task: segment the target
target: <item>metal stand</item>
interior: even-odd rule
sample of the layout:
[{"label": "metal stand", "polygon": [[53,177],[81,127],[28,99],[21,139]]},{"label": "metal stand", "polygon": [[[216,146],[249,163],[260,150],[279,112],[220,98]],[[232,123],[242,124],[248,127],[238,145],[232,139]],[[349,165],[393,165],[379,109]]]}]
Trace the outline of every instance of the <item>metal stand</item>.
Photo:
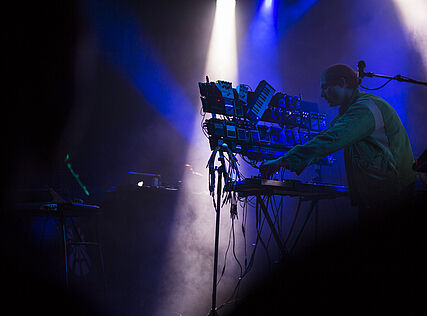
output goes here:
[{"label": "metal stand", "polygon": [[403,76],[399,74],[393,77],[391,76],[376,74],[372,72],[365,72],[364,70],[366,66],[366,65],[365,61],[359,61],[357,65],[358,68],[359,78],[361,81],[363,77],[371,77],[371,78],[375,77],[387,79],[392,80],[396,80],[402,82],[412,83],[427,86],[427,82],[425,82],[413,79]]},{"label": "metal stand", "polygon": [[[74,222],[72,222],[72,228],[75,235],[78,236],[78,241],[72,241],[67,238],[67,217],[72,220],[72,216],[68,216],[64,214],[63,210],[59,210],[60,214],[58,215],[60,223],[60,228],[62,236],[62,241],[64,253],[65,278],[66,288],[69,288],[70,284],[69,279],[68,256],[69,249],[68,249],[70,245],[75,246],[93,246],[98,248],[101,271],[103,279],[103,283],[104,295],[106,290],[106,281],[104,263],[102,247],[101,243],[99,241],[99,237],[98,224],[97,226],[96,237],[98,241],[86,242],[88,241],[83,241],[78,231],[75,226]],[[98,214],[91,214],[94,215],[100,215]]]},{"label": "metal stand", "polygon": [[371,78],[375,77],[398,81],[403,82],[412,83],[427,86],[427,82],[425,82],[409,78],[399,75],[393,76],[395,77],[385,75],[375,74],[371,72],[368,72],[363,74],[367,77],[371,77]]},{"label": "metal stand", "polygon": [[267,206],[265,204],[261,196],[262,195],[256,195],[256,211],[258,215],[258,207],[261,207],[261,209],[266,219],[274,238],[280,250],[283,257],[287,254],[287,251],[285,246],[282,241],[278,232],[268,212]]},{"label": "metal stand", "polygon": [[260,207],[266,219],[275,240],[280,250],[283,257],[289,254],[293,251],[307,224],[314,210],[315,214],[315,237],[316,241],[317,239],[318,212],[319,207],[318,204],[318,199],[308,199],[300,198],[296,212],[298,214],[302,201],[311,201],[310,208],[302,225],[296,236],[294,243],[288,252],[286,245],[286,241],[284,244],[268,212],[268,209],[263,200],[261,195],[256,195],[256,211],[258,215],[259,206]]},{"label": "metal stand", "polygon": [[221,198],[222,182],[222,178],[225,172],[225,161],[223,152],[220,149],[218,160],[222,163],[216,170],[218,175],[217,188],[216,216],[215,237],[214,260],[213,281],[212,300],[212,304],[211,309],[209,313],[210,316],[214,316],[218,315],[216,308],[217,281],[218,263],[218,258],[219,236],[220,220]]},{"label": "metal stand", "polygon": [[[292,252],[297,244],[304,230],[307,223],[310,218],[313,211],[315,210],[315,238],[317,241],[317,237],[318,211],[318,199],[311,199],[311,203],[310,208],[303,223],[303,224],[298,232],[293,245],[290,250],[290,252]],[[300,204],[299,202],[297,213],[301,205],[301,201],[304,199],[300,199]]]}]

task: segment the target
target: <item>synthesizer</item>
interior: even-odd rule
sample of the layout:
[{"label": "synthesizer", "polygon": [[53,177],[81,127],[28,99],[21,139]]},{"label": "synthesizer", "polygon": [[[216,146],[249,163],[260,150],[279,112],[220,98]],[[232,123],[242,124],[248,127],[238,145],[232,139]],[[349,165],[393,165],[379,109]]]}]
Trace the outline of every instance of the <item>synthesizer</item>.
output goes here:
[{"label": "synthesizer", "polygon": [[263,115],[275,93],[275,89],[263,79],[258,85],[255,91],[255,94],[252,102],[248,104],[248,109],[247,114],[248,118],[255,122],[259,121]]},{"label": "synthesizer", "polygon": [[[224,81],[210,82],[205,83],[199,82],[203,113],[212,113],[212,118],[204,119],[202,126],[203,130],[208,138],[211,151],[223,144],[227,144],[231,151],[256,162],[265,160],[274,159],[283,155],[294,146],[304,144],[326,129],[327,127],[325,114],[317,112],[317,103],[303,101],[301,96],[294,96],[276,91],[273,87],[264,80],[260,82],[254,92],[250,91],[249,85],[239,84],[235,90],[230,82]],[[334,160],[331,155],[316,163],[331,166]]]},{"label": "synthesizer", "polygon": [[12,205],[13,210],[19,213],[24,214],[38,216],[56,215],[67,216],[74,216],[87,215],[100,212],[102,210],[99,205],[91,204],[86,204],[82,202],[72,201],[68,201],[61,197],[57,192],[50,188],[46,189],[21,190],[13,192]]},{"label": "synthesizer", "polygon": [[[210,148],[213,150],[225,142],[232,151],[232,152],[240,154],[249,158],[255,161],[261,161],[267,159],[274,159],[281,156],[291,149],[295,145],[303,144],[310,140],[318,134],[319,132],[300,129],[293,129],[281,128],[276,124],[256,124],[253,122],[245,120],[225,120],[217,118],[212,118],[205,121],[203,125],[209,137]],[[319,160],[318,164],[327,165],[331,165],[333,161],[332,155]]]},{"label": "synthesizer", "polygon": [[331,199],[348,195],[349,191],[349,187],[329,184],[308,183],[297,180],[275,180],[265,179],[258,177],[254,177],[250,178],[247,178],[243,180],[229,183],[224,190],[238,192],[241,197],[261,195],[275,195],[300,196],[310,198],[314,198]]}]

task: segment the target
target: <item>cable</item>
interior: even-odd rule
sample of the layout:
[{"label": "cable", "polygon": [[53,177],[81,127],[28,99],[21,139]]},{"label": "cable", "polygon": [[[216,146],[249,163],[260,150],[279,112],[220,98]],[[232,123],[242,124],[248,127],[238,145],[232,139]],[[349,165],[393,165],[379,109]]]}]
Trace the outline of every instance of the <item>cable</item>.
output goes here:
[{"label": "cable", "polygon": [[293,246],[291,247],[290,252],[294,251],[293,250],[296,246],[301,236],[308,221],[309,220],[314,209],[318,210],[318,201],[312,200],[311,203],[310,209],[299,231]]},{"label": "cable", "polygon": [[[278,206],[276,203],[275,196],[272,196],[271,201],[271,206],[272,212],[274,216],[273,226],[277,227],[277,229],[279,233],[280,239],[281,237],[281,228],[279,222],[279,214],[281,214],[280,210],[281,206],[282,198]],[[270,233],[267,243],[267,249],[268,247],[273,235],[273,233],[271,230]],[[285,249],[284,249],[286,253],[288,252],[286,249],[286,246],[284,246]],[[273,204],[274,202],[274,206]]]},{"label": "cable", "polygon": [[253,160],[252,161],[248,160],[246,160],[245,156],[242,154],[240,154],[240,155],[244,161],[253,167],[253,168],[258,169],[259,169],[259,166],[257,166],[257,162]]},{"label": "cable", "polygon": [[361,87],[364,89],[372,91],[374,90],[378,90],[382,88],[387,85],[390,81],[396,78],[395,76],[394,78],[392,78],[387,81],[382,85],[380,87],[374,88],[369,88],[365,87],[360,84],[360,88]]},{"label": "cable", "polygon": [[232,249],[233,251],[233,255],[235,259],[239,266],[240,270],[240,277],[243,273],[243,268],[238,258],[237,257],[235,250],[236,243],[234,227],[234,219],[232,219],[232,229],[233,241],[233,245]]},{"label": "cable", "polygon": [[253,92],[253,89],[247,84],[241,84],[244,86],[248,87],[251,92]]},{"label": "cable", "polygon": [[[269,200],[271,207],[272,212],[274,216],[274,220],[273,225],[277,224],[276,223],[276,218],[277,220],[276,214],[277,214],[274,209],[273,202],[273,200],[275,200],[274,196],[270,196],[271,198]],[[271,230],[267,241],[267,247],[268,247],[272,236],[272,232]],[[267,212],[268,210],[268,204],[267,206]]]},{"label": "cable", "polygon": [[[239,291],[242,280],[248,275],[251,270],[253,266],[255,255],[257,248],[259,240],[259,236],[258,235],[248,263],[247,261],[246,242],[246,232],[243,227],[246,226],[247,215],[248,209],[247,203],[244,208],[242,221],[242,230],[245,242],[245,270],[240,272],[239,278],[233,291],[229,298],[222,304],[216,309],[218,310],[229,304],[231,304],[239,301],[238,296]],[[261,230],[264,223],[264,220],[261,226]]]},{"label": "cable", "polygon": [[[257,226],[257,234],[259,238],[259,240],[265,251],[268,263],[269,269],[270,272],[271,268],[271,258],[269,253],[268,248],[261,236],[263,226],[266,219],[265,220],[265,215],[262,221],[262,225],[261,226]],[[264,196],[262,199],[264,203],[264,205],[268,205],[269,203],[269,196]],[[257,211],[257,217],[258,217],[257,221],[260,222],[261,216],[261,211],[259,208]],[[264,199],[268,200],[266,204]]]},{"label": "cable", "polygon": [[237,299],[233,300],[234,297],[238,295],[239,287],[240,289],[241,282],[248,273],[249,273],[253,266],[254,258],[258,243],[258,239],[255,244],[254,250],[253,250],[249,264],[244,273],[239,277],[235,287],[232,293],[228,299],[216,309],[218,310],[222,308],[226,305],[234,303],[240,301]]},{"label": "cable", "polygon": [[[281,200],[279,204],[280,205],[276,205],[276,200],[274,195],[271,200],[271,208],[274,216],[274,220],[273,225],[277,226],[278,233],[279,232],[281,232],[281,230],[279,218],[281,204]],[[268,241],[269,243],[272,235],[272,233],[270,233],[270,236]],[[274,202],[274,206],[273,204]],[[268,246],[268,243],[267,244]]]},{"label": "cable", "polygon": [[246,208],[243,210],[242,227],[242,233],[244,241],[244,245],[245,263],[245,269],[247,265],[247,249],[246,232],[247,215],[248,209],[248,204],[246,204]]},{"label": "cable", "polygon": [[202,115],[202,113],[199,114],[202,116],[201,123],[201,127],[202,131],[207,138],[209,138],[209,136],[207,132],[207,128],[204,124],[206,118],[206,114],[204,111]]},{"label": "cable", "polygon": [[218,280],[217,282],[217,286],[219,285],[222,278],[225,272],[227,257],[231,242],[231,228],[230,228],[228,244],[225,252],[224,259],[223,267],[221,275]]},{"label": "cable", "polygon": [[294,219],[288,232],[288,234],[285,240],[284,245],[286,246],[287,243],[292,233],[295,226],[296,222],[300,209],[302,201],[302,199],[300,196],[298,203],[297,209],[295,213]]},{"label": "cable", "polygon": [[283,196],[281,196],[280,199],[280,201],[278,205],[276,205],[276,201],[275,197],[273,200],[275,209],[276,209],[276,216],[275,221],[278,220],[277,227],[279,232],[281,232],[281,226],[279,218],[279,216],[282,212],[281,211],[283,199]]}]

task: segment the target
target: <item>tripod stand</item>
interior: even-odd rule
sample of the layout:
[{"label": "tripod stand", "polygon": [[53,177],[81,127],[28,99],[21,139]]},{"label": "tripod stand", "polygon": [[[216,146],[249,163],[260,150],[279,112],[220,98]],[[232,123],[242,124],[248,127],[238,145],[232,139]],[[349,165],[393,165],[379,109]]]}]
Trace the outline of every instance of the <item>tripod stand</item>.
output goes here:
[{"label": "tripod stand", "polygon": [[[214,150],[208,162],[210,179],[209,189],[215,200],[215,180],[217,177],[216,199],[216,203],[214,202],[216,214],[215,234],[214,251],[214,265],[213,270],[212,293],[212,302],[211,309],[209,313],[210,316],[214,316],[218,315],[216,306],[217,294],[217,285],[218,263],[219,233],[220,226],[222,183],[223,177],[226,185],[229,181],[231,171],[236,171],[237,176],[240,178],[239,172],[237,168],[237,160],[226,144],[222,144]],[[229,170],[227,172],[224,154],[224,151],[228,153]],[[214,168],[214,161],[217,152],[219,156],[217,160],[221,163],[218,167]]]},{"label": "tripod stand", "polygon": [[220,151],[218,160],[222,163],[216,170],[218,177],[217,185],[217,189],[216,216],[215,235],[214,258],[213,282],[212,297],[212,302],[211,309],[208,315],[214,316],[218,315],[216,309],[217,280],[218,266],[218,258],[219,236],[220,219],[221,201],[222,178],[225,173],[225,161],[224,156],[222,151]]}]

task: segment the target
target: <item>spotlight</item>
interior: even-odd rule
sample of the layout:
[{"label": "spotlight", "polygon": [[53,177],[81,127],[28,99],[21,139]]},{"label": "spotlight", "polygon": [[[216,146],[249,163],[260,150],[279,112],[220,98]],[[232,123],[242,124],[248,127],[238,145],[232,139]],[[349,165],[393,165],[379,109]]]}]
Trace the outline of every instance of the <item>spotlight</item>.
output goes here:
[{"label": "spotlight", "polygon": [[418,49],[423,61],[425,69],[427,69],[427,21],[426,17],[427,7],[427,2],[424,0],[394,0],[395,6],[400,16],[402,23],[405,27],[407,33],[411,38]]},{"label": "spotlight", "polygon": [[274,0],[265,0],[263,6],[264,8],[269,9],[272,7],[273,1]]},{"label": "spotlight", "polygon": [[237,81],[237,51],[236,42],[235,19],[235,0],[217,0],[216,5],[216,10],[212,34],[209,49],[206,67],[206,74],[213,79],[222,79],[233,82]]},{"label": "spotlight", "polygon": [[279,60],[279,43],[277,31],[277,15],[278,3],[273,0],[260,0],[255,15],[252,20],[244,41],[244,49],[242,49],[239,61],[241,68],[240,76],[245,78],[245,81],[250,85],[259,82],[259,78],[264,79],[271,83],[274,87],[278,87],[282,86],[282,80],[278,69],[280,69]]}]

